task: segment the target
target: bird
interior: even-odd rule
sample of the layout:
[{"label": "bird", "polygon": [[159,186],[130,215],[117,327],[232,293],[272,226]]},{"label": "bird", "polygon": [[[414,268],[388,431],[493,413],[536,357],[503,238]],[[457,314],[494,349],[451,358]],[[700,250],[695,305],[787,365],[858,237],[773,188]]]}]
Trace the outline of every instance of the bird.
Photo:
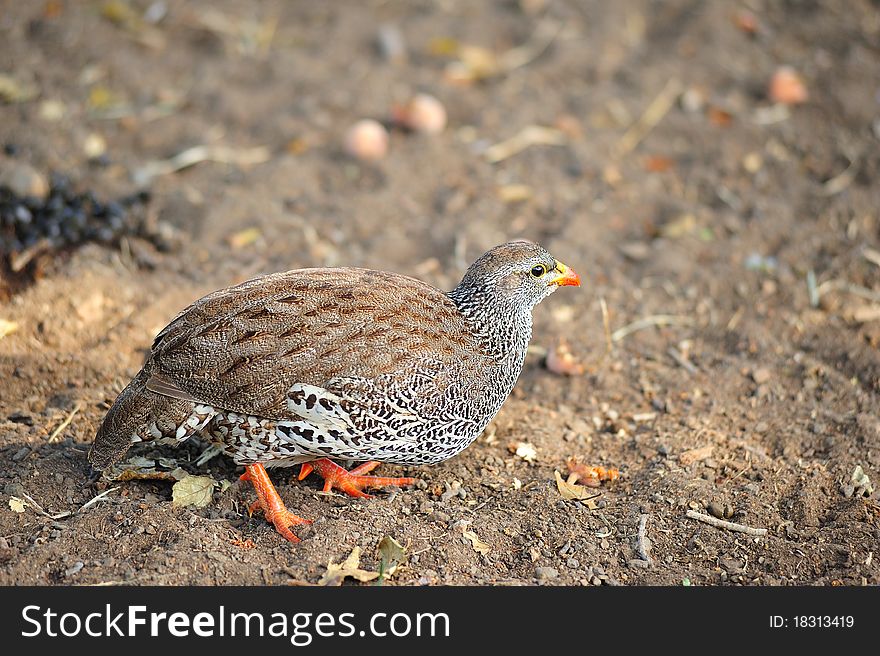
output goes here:
[{"label": "bird", "polygon": [[[291,527],[311,522],[288,511],[265,468],[301,465],[299,481],[314,472],[323,477],[325,492],[335,488],[354,497],[367,497],[366,489],[414,485],[416,478],[367,475],[381,463],[430,466],[457,455],[477,438],[501,408],[522,371],[532,332],[532,309],[561,286],[580,286],[580,276],[535,242],[516,240],[490,248],[469,267],[458,285],[449,293],[402,274],[359,268],[309,268],[269,274],[208,294],[181,311],[155,338],[144,365],[111,406],[97,432],[87,459],[97,472],[120,460],[132,444],[153,440],[180,443],[197,434],[207,439],[245,469],[240,479],[252,482],[257,498],[248,511],[259,512],[290,542],[299,542]],[[336,461],[364,463],[349,471]]]}]

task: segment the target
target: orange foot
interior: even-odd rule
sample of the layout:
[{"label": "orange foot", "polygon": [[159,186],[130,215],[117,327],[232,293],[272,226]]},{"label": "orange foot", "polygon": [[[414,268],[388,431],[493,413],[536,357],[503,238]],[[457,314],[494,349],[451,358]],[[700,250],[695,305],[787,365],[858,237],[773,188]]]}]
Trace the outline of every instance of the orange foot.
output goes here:
[{"label": "orange foot", "polygon": [[363,488],[375,488],[389,486],[406,486],[415,484],[415,478],[403,477],[398,478],[370,476],[362,475],[371,471],[381,463],[377,461],[367,461],[349,472],[329,459],[324,458],[303,464],[297,480],[302,480],[309,475],[313,470],[326,480],[322,491],[329,492],[335,487],[351,496],[368,498],[372,496],[363,492]]},{"label": "orange foot", "polygon": [[289,527],[293,525],[304,524],[312,524],[311,520],[301,518],[288,511],[268,475],[262,463],[245,466],[245,472],[239,479],[252,482],[258,497],[257,501],[252,504],[249,509],[249,515],[258,510],[262,510],[267,521],[271,522],[282,536],[291,542],[295,543],[301,541],[293,533]]}]

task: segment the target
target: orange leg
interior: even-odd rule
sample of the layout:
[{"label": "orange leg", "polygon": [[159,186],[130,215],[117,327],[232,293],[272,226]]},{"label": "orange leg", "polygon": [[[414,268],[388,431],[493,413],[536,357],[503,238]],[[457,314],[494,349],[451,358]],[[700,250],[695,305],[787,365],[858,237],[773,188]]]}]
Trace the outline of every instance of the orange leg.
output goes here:
[{"label": "orange leg", "polygon": [[371,497],[362,489],[390,486],[396,486],[400,487],[414,484],[416,479],[408,477],[393,478],[389,477],[366,476],[365,474],[371,471],[381,463],[374,461],[368,461],[349,471],[325,458],[302,464],[298,480],[302,480],[314,471],[325,479],[323,492],[329,492],[335,487],[351,496],[360,497]]},{"label": "orange leg", "polygon": [[289,527],[293,525],[304,524],[312,524],[310,520],[301,518],[288,511],[268,475],[262,463],[245,466],[245,473],[241,475],[240,480],[251,481],[259,499],[250,506],[249,513],[262,509],[266,520],[272,523],[280,534],[291,542],[299,542],[299,538],[295,536]]}]

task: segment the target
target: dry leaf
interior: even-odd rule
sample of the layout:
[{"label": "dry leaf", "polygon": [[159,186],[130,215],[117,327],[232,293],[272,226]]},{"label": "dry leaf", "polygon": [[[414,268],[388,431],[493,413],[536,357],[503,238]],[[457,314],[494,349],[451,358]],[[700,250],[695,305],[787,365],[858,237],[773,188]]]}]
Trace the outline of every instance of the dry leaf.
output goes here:
[{"label": "dry leaf", "polygon": [[711,123],[719,127],[728,127],[731,123],[733,118],[732,114],[716,106],[710,106],[707,111],[708,117]]},{"label": "dry leaf", "polygon": [[115,481],[140,480],[171,480],[178,481],[190,475],[179,467],[176,460],[165,458],[151,459],[140,456],[136,456],[112,466],[104,471],[104,478]]},{"label": "dry leaf", "polygon": [[4,319],[0,319],[0,339],[16,331],[19,327],[18,323]]},{"label": "dry leaf", "polygon": [[586,502],[589,508],[593,509],[594,505],[589,502],[597,495],[586,486],[574,484],[566,481],[562,479],[560,472],[557,469],[554,473],[557,487],[563,499],[570,500],[578,500]]},{"label": "dry leaf", "polygon": [[530,186],[522,184],[501,185],[496,191],[500,200],[506,203],[513,203],[525,201],[531,199],[534,194],[533,190]]},{"label": "dry leaf", "polygon": [[683,465],[687,466],[694,463],[711,457],[714,448],[711,444],[706,446],[683,452],[679,457],[679,462]]},{"label": "dry leaf", "polygon": [[467,84],[495,76],[501,72],[500,65],[496,56],[492,51],[478,46],[464,45],[459,45],[455,53],[459,59],[448,64],[445,73],[446,79],[451,82],[461,84]]},{"label": "dry leaf", "polygon": [[384,577],[390,577],[396,570],[399,564],[405,561],[406,556],[406,552],[403,546],[392,537],[386,536],[379,542],[378,549],[380,554],[381,570]]},{"label": "dry leaf", "polygon": [[455,39],[451,37],[434,37],[429,42],[427,48],[429,54],[436,57],[454,57],[460,48],[460,43]]},{"label": "dry leaf", "polygon": [[20,82],[9,75],[0,73],[0,102],[13,103],[27,102],[35,98],[40,93],[34,85]]},{"label": "dry leaf", "polygon": [[196,476],[188,475],[174,484],[172,488],[172,502],[174,506],[186,506],[205,507],[212,501],[213,491],[216,482],[211,476]]},{"label": "dry leaf", "polygon": [[18,513],[23,513],[26,506],[24,501],[16,496],[12,496],[9,500],[9,506],[12,511]]},{"label": "dry leaf", "polygon": [[665,172],[671,169],[675,165],[675,161],[669,157],[657,155],[647,157],[644,163],[645,169],[649,172]]},{"label": "dry leaf", "polygon": [[470,541],[473,549],[482,555],[487,555],[491,551],[491,547],[480,539],[473,531],[465,531],[462,536]]},{"label": "dry leaf", "polygon": [[379,573],[366,571],[359,568],[359,560],[361,551],[360,547],[355,547],[343,563],[335,565],[332,561],[328,561],[327,570],[318,582],[318,585],[327,586],[340,586],[346,577],[351,577],[363,582],[368,582],[374,580],[379,577]]},{"label": "dry leaf", "polygon": [[533,444],[525,442],[517,442],[519,443],[511,444],[508,447],[509,451],[529,463],[533,463],[537,458],[537,450]]},{"label": "dry leaf", "polygon": [[671,239],[677,239],[685,236],[695,231],[698,225],[696,217],[692,214],[684,214],[672,220],[661,228],[661,234],[665,237]]},{"label": "dry leaf", "polygon": [[851,482],[859,496],[869,496],[874,493],[874,488],[869,478],[860,465],[856,465],[856,466],[851,477]]},{"label": "dry leaf", "polygon": [[593,487],[599,487],[602,481],[616,481],[619,477],[619,470],[612,468],[606,468],[599,466],[590,466],[578,461],[575,457],[571,457],[567,459],[566,463],[570,473],[575,478],[571,482],[577,483],[578,482],[586,486]]},{"label": "dry leaf", "polygon": [[254,227],[250,227],[237,232],[227,237],[227,243],[234,249],[240,249],[256,242],[262,237],[262,233],[259,228]]}]

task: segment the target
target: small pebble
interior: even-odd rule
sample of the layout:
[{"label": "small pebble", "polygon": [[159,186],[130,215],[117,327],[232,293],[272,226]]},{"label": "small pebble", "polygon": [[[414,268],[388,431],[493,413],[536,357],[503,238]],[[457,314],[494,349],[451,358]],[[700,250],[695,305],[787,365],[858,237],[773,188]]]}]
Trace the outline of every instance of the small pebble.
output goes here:
[{"label": "small pebble", "polygon": [[25,446],[18,450],[12,457],[12,462],[18,462],[24,459],[31,452],[30,447]]},{"label": "small pebble", "polygon": [[25,197],[45,198],[49,192],[49,184],[45,176],[29,165],[21,162],[16,162],[11,166],[0,169],[0,186],[8,187],[15,195]]},{"label": "small pebble", "polygon": [[377,121],[370,119],[363,119],[354,124],[346,133],[344,142],[346,153],[358,159],[368,161],[378,161],[387,155],[389,143],[389,135],[384,126]]},{"label": "small pebble", "polygon": [[800,104],[805,102],[810,98],[804,81],[794,68],[787,66],[783,66],[778,68],[772,77],[769,85],[768,94],[771,100],[775,102],[787,105]]},{"label": "small pebble", "polygon": [[83,569],[84,565],[83,561],[77,561],[75,564],[68,568],[64,572],[64,576],[67,577],[72,576],[79,572],[79,571]]},{"label": "small pebble", "polygon": [[386,24],[379,27],[377,35],[377,43],[378,49],[383,58],[389,61],[396,63],[403,62],[407,57],[407,50],[405,40],[403,34],[396,25]]},{"label": "small pebble", "polygon": [[691,87],[683,92],[680,98],[681,107],[687,112],[692,113],[696,113],[702,111],[706,104],[706,97],[703,91],[695,87]]},{"label": "small pebble", "polygon": [[535,577],[539,582],[554,579],[559,576],[559,571],[552,567],[535,567]]},{"label": "small pebble", "polygon": [[395,112],[395,122],[411,131],[427,134],[439,134],[445,129],[447,122],[447,115],[444,105],[436,98],[427,94],[418,94],[409,101],[406,105]]},{"label": "small pebble", "polygon": [[769,369],[765,368],[760,368],[752,371],[752,378],[754,382],[760,385],[765,383],[769,381],[772,375]]},{"label": "small pebble", "polygon": [[727,504],[716,502],[712,502],[708,504],[707,509],[710,514],[720,519],[729,519],[733,514],[732,508]]},{"label": "small pebble", "polygon": [[34,422],[33,417],[27,414],[19,412],[14,412],[8,416],[8,419],[14,423],[21,424],[28,426],[33,426]]}]

